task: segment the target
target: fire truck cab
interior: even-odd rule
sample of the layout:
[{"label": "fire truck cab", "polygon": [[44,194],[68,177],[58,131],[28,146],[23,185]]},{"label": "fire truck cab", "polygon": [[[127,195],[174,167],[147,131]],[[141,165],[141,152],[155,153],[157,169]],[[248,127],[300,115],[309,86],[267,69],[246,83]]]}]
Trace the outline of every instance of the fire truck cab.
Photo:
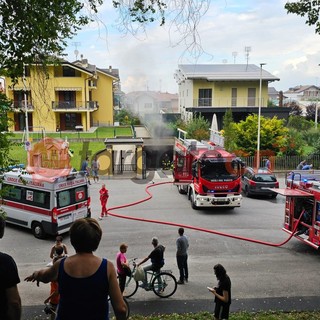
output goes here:
[{"label": "fire truck cab", "polygon": [[320,170],[314,170],[310,172],[302,171],[293,171],[286,175],[286,188],[282,189],[274,189],[272,190],[286,197],[285,204],[285,209],[283,230],[292,235],[297,239],[314,248],[318,249],[320,245]]},{"label": "fire truck cab", "polygon": [[179,192],[187,195],[193,209],[204,207],[226,207],[230,208],[239,207],[242,201],[241,190],[241,175],[244,165],[242,161],[233,154],[231,154],[221,147],[211,142],[203,141],[200,142],[193,139],[186,139],[186,132],[178,128],[179,137],[175,139],[174,152],[174,167],[173,171],[174,181],[178,188]]}]

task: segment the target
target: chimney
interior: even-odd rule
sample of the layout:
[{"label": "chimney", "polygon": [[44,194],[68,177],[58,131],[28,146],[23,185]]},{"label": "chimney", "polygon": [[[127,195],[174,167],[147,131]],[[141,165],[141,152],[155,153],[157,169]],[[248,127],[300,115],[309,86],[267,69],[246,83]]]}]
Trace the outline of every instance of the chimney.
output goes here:
[{"label": "chimney", "polygon": [[112,73],[113,69],[112,71],[112,66],[110,64],[109,68],[109,72]]}]

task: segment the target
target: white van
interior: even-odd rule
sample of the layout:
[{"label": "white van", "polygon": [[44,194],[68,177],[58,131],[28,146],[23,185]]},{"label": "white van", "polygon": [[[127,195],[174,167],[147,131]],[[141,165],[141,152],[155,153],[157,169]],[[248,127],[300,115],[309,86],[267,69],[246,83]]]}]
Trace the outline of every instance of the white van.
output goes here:
[{"label": "white van", "polygon": [[40,175],[34,175],[20,169],[15,169],[11,171],[4,173],[1,180],[1,205],[7,214],[7,222],[27,228],[31,229],[36,238],[43,238],[47,235],[57,235],[68,231],[72,223],[79,218],[91,217],[89,189],[88,182],[86,177],[77,172],[70,172],[62,176],[52,177],[43,177],[43,180]]}]

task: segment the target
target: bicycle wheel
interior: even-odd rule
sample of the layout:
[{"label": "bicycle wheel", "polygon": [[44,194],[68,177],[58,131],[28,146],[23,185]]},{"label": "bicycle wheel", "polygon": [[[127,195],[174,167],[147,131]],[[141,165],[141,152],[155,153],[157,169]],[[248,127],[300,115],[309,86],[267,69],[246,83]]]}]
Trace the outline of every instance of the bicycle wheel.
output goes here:
[{"label": "bicycle wheel", "polygon": [[123,296],[126,298],[132,297],[136,292],[138,288],[138,282],[134,280],[133,276],[129,277],[128,276],[125,285],[125,289],[123,293]]},{"label": "bicycle wheel", "polygon": [[175,292],[177,288],[177,282],[175,277],[170,273],[164,272],[160,272],[159,274],[155,276],[153,281],[152,282],[152,288],[154,293],[158,296],[162,298],[167,298],[173,295]]},{"label": "bicycle wheel", "polygon": [[130,313],[130,307],[128,302],[124,296],[123,299],[127,307],[126,319],[129,319]]}]

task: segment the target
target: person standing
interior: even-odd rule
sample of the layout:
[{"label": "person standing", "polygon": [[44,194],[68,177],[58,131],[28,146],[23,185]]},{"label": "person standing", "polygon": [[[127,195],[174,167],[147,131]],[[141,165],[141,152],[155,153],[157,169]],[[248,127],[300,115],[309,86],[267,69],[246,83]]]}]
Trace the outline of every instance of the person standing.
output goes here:
[{"label": "person standing", "polygon": [[87,156],[85,160],[82,163],[80,171],[85,175],[87,176],[89,185],[91,184],[90,179],[90,172],[89,161],[89,157]]},{"label": "person standing", "polygon": [[265,167],[269,170],[271,170],[271,162],[269,158],[266,158],[265,161]]},{"label": "person standing", "polygon": [[125,287],[126,275],[130,276],[131,275],[131,271],[125,254],[126,254],[128,246],[127,244],[123,243],[120,246],[120,250],[117,254],[116,258],[116,262],[118,277],[120,289],[123,294]]},{"label": "person standing", "polygon": [[100,220],[104,217],[107,217],[107,209],[106,207],[109,196],[108,188],[107,190],[105,184],[102,184],[102,186],[100,190],[99,191],[100,197],[101,209],[101,213],[99,218]]},{"label": "person standing", "polygon": [[208,289],[215,297],[215,302],[214,319],[217,320],[229,319],[229,312],[231,301],[231,281],[224,267],[220,264],[216,264],[213,268],[215,274],[218,281],[218,285],[214,288],[208,287]]},{"label": "person standing", "polygon": [[[16,264],[14,260],[10,255],[0,252],[0,320],[21,320],[21,300],[18,289],[17,285],[20,281]],[[3,237],[5,229],[5,224],[6,224],[4,216],[0,214],[0,239]]]},{"label": "person standing", "polygon": [[59,289],[60,297],[56,320],[72,319],[83,320],[109,320],[109,308],[108,297],[110,296],[111,303],[117,320],[126,320],[127,308],[122,296],[117,279],[115,267],[109,260],[94,255],[93,252],[97,250],[102,237],[102,230],[97,220],[90,218],[77,219],[71,226],[70,231],[70,241],[76,252],[76,254],[61,259],[55,262],[52,267],[33,272],[30,276],[26,277],[24,281],[33,282],[40,282],[47,283],[51,281],[57,281]]},{"label": "person standing", "polygon": [[91,167],[93,179],[94,182],[99,182],[99,174],[100,164],[98,158],[97,160],[97,156],[96,155],[92,161],[91,166]]},{"label": "person standing", "polygon": [[180,277],[177,283],[180,284],[184,284],[184,282],[188,283],[188,266],[187,262],[188,258],[188,254],[187,251],[189,247],[189,243],[187,238],[184,234],[184,228],[180,227],[178,230],[179,237],[177,238],[176,243],[177,250],[176,255],[177,263],[180,275]]}]

